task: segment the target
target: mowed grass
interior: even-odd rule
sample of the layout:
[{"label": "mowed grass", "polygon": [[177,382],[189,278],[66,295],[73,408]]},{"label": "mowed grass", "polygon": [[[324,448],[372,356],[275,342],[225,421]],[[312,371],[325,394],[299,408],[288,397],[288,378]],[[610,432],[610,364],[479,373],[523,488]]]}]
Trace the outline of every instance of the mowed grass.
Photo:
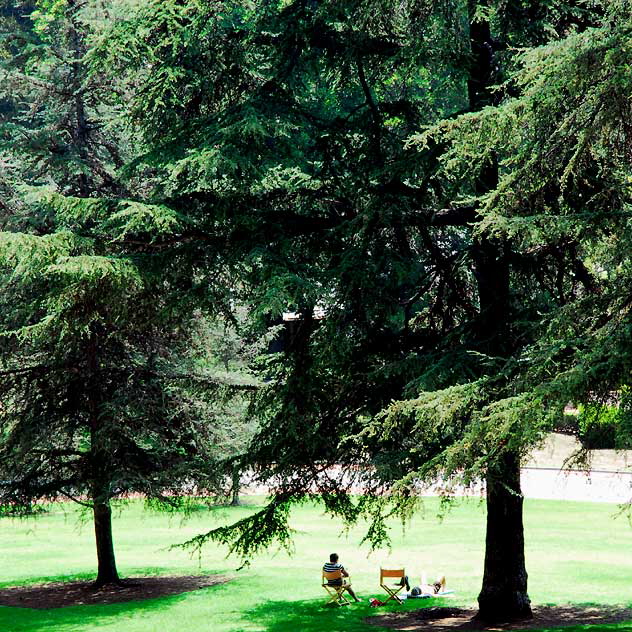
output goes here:
[{"label": "mowed grass", "polygon": [[[457,595],[449,600],[415,600],[404,604],[406,609],[445,603],[452,606],[474,605],[483,569],[485,507],[479,500],[461,500],[442,520],[438,520],[439,501],[431,497],[406,531],[394,522],[392,550],[369,554],[367,547],[359,545],[364,533],[362,524],[345,534],[337,522],[324,515],[318,506],[297,507],[291,518],[296,531],[294,556],[278,550],[255,559],[250,566],[236,572],[239,560],[226,558],[226,550],[210,544],[199,557],[169,546],[217,525],[246,515],[263,499],[250,499],[248,507],[197,511],[189,519],[147,511],[139,501],[122,507],[115,517],[115,540],[119,570],[123,576],[174,574],[222,573],[235,577],[228,583],[177,596],[103,606],[80,606],[46,610],[0,607],[1,632],[45,631],[195,632],[208,630],[214,632],[261,631],[269,632],[374,631],[383,629],[365,624],[364,617],[399,608],[394,605],[375,611],[366,604],[369,596],[379,596],[378,571],[380,564],[404,564],[414,583],[423,568],[432,576],[441,571]],[[632,604],[632,526],[615,505],[531,500],[525,502],[525,524],[530,595],[534,604]],[[62,505],[34,519],[0,519],[0,587],[94,577],[95,556],[92,527],[72,506]],[[325,593],[320,586],[320,567],[334,549],[351,572],[354,586],[363,602],[339,609],[323,607]],[[632,623],[609,626],[579,626],[572,630],[632,630]]]}]

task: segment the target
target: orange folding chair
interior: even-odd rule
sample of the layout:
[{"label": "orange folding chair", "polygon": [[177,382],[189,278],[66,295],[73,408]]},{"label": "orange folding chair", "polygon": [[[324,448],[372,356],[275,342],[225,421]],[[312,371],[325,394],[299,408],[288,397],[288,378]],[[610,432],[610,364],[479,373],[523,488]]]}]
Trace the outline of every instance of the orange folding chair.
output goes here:
[{"label": "orange folding chair", "polygon": [[[404,569],[388,569],[380,568],[380,586],[387,592],[389,596],[384,602],[385,603],[392,599],[401,604],[403,603],[402,599],[397,595],[405,588],[405,583],[403,580],[406,574]],[[399,584],[394,584],[393,580],[397,579],[401,580]],[[386,584],[386,580],[390,580],[391,585]]]},{"label": "orange folding chair", "polygon": [[[346,583],[340,570],[328,572],[324,571],[322,573],[322,585],[328,594],[329,595],[329,599],[326,605],[333,603],[339,606],[349,605],[350,603],[345,594],[347,588],[350,584]],[[332,580],[341,580],[341,585],[334,585],[328,583]]]}]

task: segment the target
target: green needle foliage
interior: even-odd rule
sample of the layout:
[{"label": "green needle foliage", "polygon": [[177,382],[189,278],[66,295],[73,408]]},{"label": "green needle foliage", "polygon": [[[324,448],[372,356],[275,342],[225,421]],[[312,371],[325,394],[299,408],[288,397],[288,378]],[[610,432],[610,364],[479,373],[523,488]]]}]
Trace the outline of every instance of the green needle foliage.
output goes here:
[{"label": "green needle foliage", "polygon": [[[511,368],[514,391],[532,394],[553,405],[562,406],[569,401],[611,404],[613,397],[625,418],[630,371],[629,256],[630,232],[630,96],[631,30],[629,2],[612,2],[594,27],[540,48],[524,52],[518,58],[519,68],[511,80],[511,88],[520,94],[500,105],[440,126],[437,133],[449,147],[444,160],[445,171],[458,180],[475,178],[482,163],[494,155],[499,163],[499,183],[495,189],[479,199],[482,220],[477,229],[511,241],[513,249],[524,262],[530,256],[543,264],[547,257],[558,259],[554,269],[534,270],[533,282],[553,299],[547,313],[540,313],[532,344],[526,347]],[[479,152],[476,164],[472,147],[486,147],[487,153]]]},{"label": "green needle foliage", "polygon": [[[261,515],[197,539],[229,542],[246,557],[275,538],[287,543],[289,506],[317,492],[330,511],[351,522],[364,515],[373,519],[367,536],[375,546],[388,538],[384,519],[393,513],[410,516],[421,483],[440,475],[449,486],[485,477],[488,488],[487,556],[480,605],[485,619],[528,615],[519,476],[520,459],[554,422],[572,389],[544,388],[536,373],[548,370],[547,337],[560,338],[553,328],[574,300],[591,303],[596,269],[603,262],[582,238],[581,222],[561,212],[600,191],[619,191],[620,183],[598,168],[581,182],[571,177],[584,149],[596,146],[588,130],[598,95],[581,83],[601,76],[568,65],[568,51],[610,30],[620,6],[591,3],[376,1],[370,3],[293,0],[250,3],[149,2],[112,32],[91,57],[95,73],[124,59],[117,67],[133,88],[133,112],[150,150],[135,165],[155,172],[151,201],[184,218],[175,242],[185,267],[195,271],[195,284],[213,296],[219,278],[228,279],[263,330],[288,310],[299,314],[286,331],[284,352],[270,361],[256,408],[262,424],[248,455],[261,480],[273,484],[274,497]],[[575,102],[579,109],[559,128],[557,121]],[[367,493],[358,500],[350,494],[358,484]],[[586,383],[573,394],[587,397],[591,387]],[[555,208],[553,227],[541,218]],[[603,159],[619,162],[616,153],[606,152]]]},{"label": "green needle foliage", "polygon": [[[0,40],[3,51],[0,61],[0,95],[3,105],[0,121],[0,150],[3,156],[3,170],[0,181],[7,190],[16,193],[20,183],[54,186],[59,193],[89,197],[97,192],[122,194],[124,187],[115,175],[115,169],[121,166],[129,149],[129,140],[117,115],[122,95],[114,99],[111,91],[117,87],[103,75],[89,75],[84,59],[87,50],[106,21],[115,19],[117,11],[106,10],[101,2],[49,1],[15,3],[8,0],[3,0],[0,7],[5,17]],[[21,208],[24,202],[15,199],[4,202]],[[25,221],[35,222],[35,217]]]},{"label": "green needle foliage", "polygon": [[[143,182],[119,180],[118,168],[129,151],[129,135],[102,95],[113,87],[87,69],[85,54],[108,14],[100,4],[41,1],[9,42],[3,68],[8,89],[2,131],[8,168],[4,174],[8,197],[0,220],[6,230],[0,233],[0,394],[0,502],[4,513],[32,511],[41,501],[67,497],[93,509],[98,559],[97,584],[118,582],[111,523],[111,500],[141,493],[151,504],[165,508],[188,506],[194,496],[225,497],[227,485],[218,461],[225,457],[215,427],[212,394],[224,387],[198,367],[190,351],[195,322],[184,321],[172,298],[176,280],[165,256],[148,261],[139,244],[167,238],[177,230],[181,219],[167,207],[136,202],[130,192]],[[113,194],[126,196],[110,201]]]},{"label": "green needle foliage", "polygon": [[[629,384],[628,270],[630,5],[628,1],[426,0],[205,2],[168,0],[133,4],[109,32],[95,29],[90,45],[72,48],[73,91],[98,81],[109,108],[128,95],[132,129],[113,119],[121,147],[136,129],[140,151],[124,170],[126,191],[109,185],[82,134],[80,108],[73,106],[75,162],[91,168],[74,168],[45,197],[39,192],[19,197],[48,236],[24,251],[32,236],[5,236],[6,270],[21,299],[7,291],[8,372],[38,366],[44,335],[81,357],[128,364],[117,343],[146,370],[162,375],[183,336],[183,314],[247,305],[249,326],[262,335],[273,325],[287,323],[261,375],[265,381],[250,412],[259,422],[245,464],[274,491],[268,507],[251,517],[196,538],[195,545],[216,539],[246,557],[276,540],[289,544],[289,508],[314,494],[347,523],[369,517],[368,539],[374,547],[388,541],[387,517],[411,517],[422,485],[440,476],[449,497],[454,486],[486,478],[488,507],[485,571],[479,602],[484,619],[506,619],[530,614],[524,554],[520,460],[556,421],[568,400],[587,401]],[[110,407],[130,396],[121,383],[95,380],[94,363],[84,369]],[[53,27],[62,6],[76,16],[74,3],[40,4],[36,22],[41,32]]]},{"label": "green needle foliage", "polygon": [[98,253],[93,242],[64,231],[41,237],[11,233],[1,233],[0,249],[3,277],[3,360],[0,383],[3,392],[0,496],[5,511],[17,512],[30,509],[33,502],[65,496],[94,508],[99,556],[99,582],[117,581],[110,532],[101,537],[99,527],[109,532],[110,500],[135,492],[166,506],[183,504],[185,492],[213,496],[222,489],[212,465],[218,457],[208,409],[189,385],[194,374],[181,358],[188,337],[162,314],[161,282],[141,274],[131,261],[109,253]]},{"label": "green needle foliage", "polygon": [[[384,519],[395,512],[409,518],[421,484],[440,475],[449,486],[485,477],[488,484],[487,554],[481,608],[486,619],[528,615],[519,478],[519,461],[557,417],[562,401],[520,384],[525,357],[542,335],[541,317],[555,313],[572,296],[585,296],[591,282],[584,256],[560,225],[556,237],[541,230],[545,247],[531,248],[528,222],[508,234],[493,204],[505,193],[525,199],[509,182],[520,158],[533,156],[521,139],[530,129],[509,104],[530,98],[517,46],[554,51],[604,25],[609,19],[600,3],[373,1],[368,3],[293,0],[232,3],[150,2],[119,26],[92,55],[95,71],[115,64],[134,87],[133,111],[150,149],[136,164],[156,171],[153,200],[186,218],[177,251],[197,272],[196,279],[212,293],[219,273],[228,274],[263,329],[289,310],[299,315],[287,329],[284,352],[271,360],[256,408],[262,424],[248,455],[258,475],[276,490],[269,506],[259,515],[196,539],[196,545],[212,538],[229,544],[246,557],[275,538],[288,542],[287,508],[316,492],[330,511],[351,522],[364,515],[373,519],[367,536],[374,546],[389,538]],[[547,199],[536,178],[527,185],[542,195],[532,203],[539,206]],[[351,495],[357,484],[367,493],[358,499]],[[547,130],[537,130],[535,138],[551,138]],[[542,164],[539,174],[555,173]]]}]

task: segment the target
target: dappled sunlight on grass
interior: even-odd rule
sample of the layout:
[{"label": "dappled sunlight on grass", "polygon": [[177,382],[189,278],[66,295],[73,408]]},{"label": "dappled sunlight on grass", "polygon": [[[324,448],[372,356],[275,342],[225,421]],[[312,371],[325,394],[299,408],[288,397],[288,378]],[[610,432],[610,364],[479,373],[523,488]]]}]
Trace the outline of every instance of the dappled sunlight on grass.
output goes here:
[{"label": "dappled sunlight on grass", "polygon": [[286,632],[290,631],[313,632],[319,632],[326,630],[351,632],[373,630],[377,632],[381,629],[373,626],[368,627],[362,619],[375,613],[374,609],[364,603],[340,607],[332,605],[325,605],[325,600],[311,600],[296,601],[272,600],[266,601],[244,612],[244,619],[255,622],[258,627],[253,629],[261,630],[267,632]]}]

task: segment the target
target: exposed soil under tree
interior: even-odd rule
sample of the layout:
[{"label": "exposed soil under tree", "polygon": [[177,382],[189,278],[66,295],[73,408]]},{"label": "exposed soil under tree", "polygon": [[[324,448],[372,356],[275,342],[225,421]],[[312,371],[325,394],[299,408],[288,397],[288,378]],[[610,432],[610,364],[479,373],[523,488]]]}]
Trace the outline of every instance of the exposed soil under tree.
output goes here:
[{"label": "exposed soil under tree", "polygon": [[94,582],[83,581],[50,583],[31,586],[17,586],[0,590],[0,606],[5,606],[41,609],[48,609],[87,604],[107,604],[155,598],[185,593],[230,581],[231,577],[219,575],[204,575],[200,576],[175,576],[134,578],[122,580],[120,585],[109,584],[96,588]]},{"label": "exposed soil under tree", "polygon": [[451,607],[433,607],[403,612],[390,612],[381,616],[369,617],[365,622],[395,630],[408,631],[441,632],[454,632],[459,630],[482,631],[521,630],[564,627],[578,625],[601,625],[632,621],[632,609],[621,606],[597,606],[563,605],[561,606],[542,606],[533,608],[533,618],[511,623],[487,625],[473,618],[478,611]]}]

